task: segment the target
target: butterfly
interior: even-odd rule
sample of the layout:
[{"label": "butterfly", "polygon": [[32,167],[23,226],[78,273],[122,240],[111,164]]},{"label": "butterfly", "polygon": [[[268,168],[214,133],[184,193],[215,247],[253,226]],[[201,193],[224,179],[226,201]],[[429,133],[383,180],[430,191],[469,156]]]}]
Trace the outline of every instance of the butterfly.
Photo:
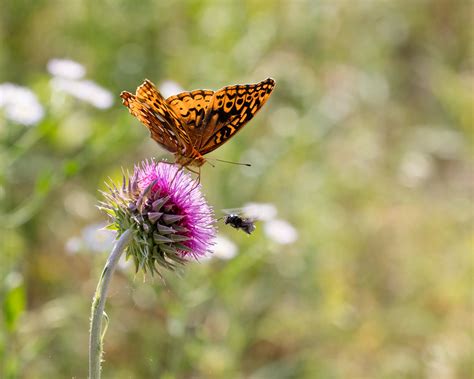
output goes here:
[{"label": "butterfly", "polygon": [[223,144],[236,134],[258,112],[268,99],[275,85],[275,80],[268,78],[258,83],[252,84],[227,86],[217,91],[207,90],[196,90],[188,92],[183,92],[165,99],[160,93],[152,82],[147,79],[137,89],[135,95],[124,90],[120,95],[123,103],[135,117],[149,129],[151,138],[164,148],[175,155],[175,162],[185,167],[191,166],[200,167],[206,162],[204,155],[214,150]]}]

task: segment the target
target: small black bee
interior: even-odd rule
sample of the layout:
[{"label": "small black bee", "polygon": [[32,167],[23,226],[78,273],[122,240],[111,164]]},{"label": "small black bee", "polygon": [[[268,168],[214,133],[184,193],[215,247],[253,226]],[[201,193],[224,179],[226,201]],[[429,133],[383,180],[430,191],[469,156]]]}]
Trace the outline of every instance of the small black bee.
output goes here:
[{"label": "small black bee", "polygon": [[232,213],[224,217],[224,220],[225,224],[230,224],[233,228],[242,230],[249,235],[256,229],[255,222],[253,219],[249,218],[242,217],[236,214]]}]

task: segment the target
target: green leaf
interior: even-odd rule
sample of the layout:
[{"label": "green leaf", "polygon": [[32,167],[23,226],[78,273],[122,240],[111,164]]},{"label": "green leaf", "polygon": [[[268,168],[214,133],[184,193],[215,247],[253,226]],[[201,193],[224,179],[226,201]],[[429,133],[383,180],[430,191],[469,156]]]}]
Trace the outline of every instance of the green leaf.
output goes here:
[{"label": "green leaf", "polygon": [[69,160],[65,162],[63,166],[63,171],[67,178],[75,175],[79,170],[79,162],[75,160]]},{"label": "green leaf", "polygon": [[39,175],[36,181],[35,186],[35,191],[39,194],[46,194],[50,189],[52,185],[53,177],[51,172],[47,171],[42,171]]},{"label": "green leaf", "polygon": [[3,313],[6,326],[7,330],[11,331],[15,330],[17,320],[25,310],[26,300],[26,293],[23,281],[21,275],[16,273],[11,273],[6,279],[7,283],[6,287],[7,287],[6,293],[3,302]]}]

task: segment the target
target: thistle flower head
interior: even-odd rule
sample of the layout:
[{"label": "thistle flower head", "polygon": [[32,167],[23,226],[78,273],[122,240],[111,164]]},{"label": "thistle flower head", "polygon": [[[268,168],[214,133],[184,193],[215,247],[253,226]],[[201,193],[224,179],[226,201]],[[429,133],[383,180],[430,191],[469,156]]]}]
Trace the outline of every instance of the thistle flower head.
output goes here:
[{"label": "thistle flower head", "polygon": [[133,229],[133,239],[127,249],[127,258],[133,257],[137,271],[141,268],[145,271],[158,272],[158,265],[172,270],[179,264],[185,263],[188,257],[199,258],[206,254],[212,246],[215,236],[214,218],[212,210],[201,193],[199,184],[177,166],[161,162],[145,161],[136,166],[132,175],[124,175],[122,186],[119,189],[116,185],[109,186],[109,192],[103,192],[106,200],[100,204],[100,208],[106,211],[113,220],[109,228],[117,230],[119,235],[128,229]]}]

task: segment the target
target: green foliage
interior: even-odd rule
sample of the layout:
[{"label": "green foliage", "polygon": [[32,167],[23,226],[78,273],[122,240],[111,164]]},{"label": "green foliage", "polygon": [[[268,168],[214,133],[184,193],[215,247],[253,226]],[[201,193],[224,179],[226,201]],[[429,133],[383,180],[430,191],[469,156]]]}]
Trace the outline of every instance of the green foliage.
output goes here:
[{"label": "green foliage", "polygon": [[[470,378],[474,365],[472,318],[473,256],[472,224],[473,71],[470,57],[472,1],[369,1],[252,0],[240,1],[29,1],[5,0],[0,13],[0,83],[9,82],[31,88],[45,112],[38,124],[29,127],[11,121],[0,97],[0,304],[0,378],[86,377],[88,319],[91,299],[108,250],[90,238],[91,226],[106,219],[95,207],[109,177],[115,182],[140,159],[170,157],[148,138],[148,133],[120,103],[120,90],[133,91],[147,77],[158,85],[169,79],[188,90],[259,81],[271,75],[277,83],[269,102],[240,134],[210,155],[220,159],[253,164],[251,168],[217,163],[203,167],[201,183],[219,218],[222,208],[240,207],[247,202],[271,203],[298,232],[297,242],[285,246],[270,238],[264,221],[257,222],[257,230],[250,236],[220,224],[220,232],[239,246],[235,259],[188,263],[180,276],[166,272],[163,280],[135,276],[132,266],[115,274],[107,307],[110,320],[105,346],[104,378],[401,378]],[[47,69],[48,60],[69,57],[87,69],[86,77],[113,93],[113,106],[101,108],[57,90]]]},{"label": "green foliage", "polygon": [[19,274],[11,272],[6,278],[6,286],[3,301],[3,317],[7,331],[11,331],[15,329],[18,320],[25,308],[26,299],[25,294],[25,288],[23,284],[22,279]]}]

